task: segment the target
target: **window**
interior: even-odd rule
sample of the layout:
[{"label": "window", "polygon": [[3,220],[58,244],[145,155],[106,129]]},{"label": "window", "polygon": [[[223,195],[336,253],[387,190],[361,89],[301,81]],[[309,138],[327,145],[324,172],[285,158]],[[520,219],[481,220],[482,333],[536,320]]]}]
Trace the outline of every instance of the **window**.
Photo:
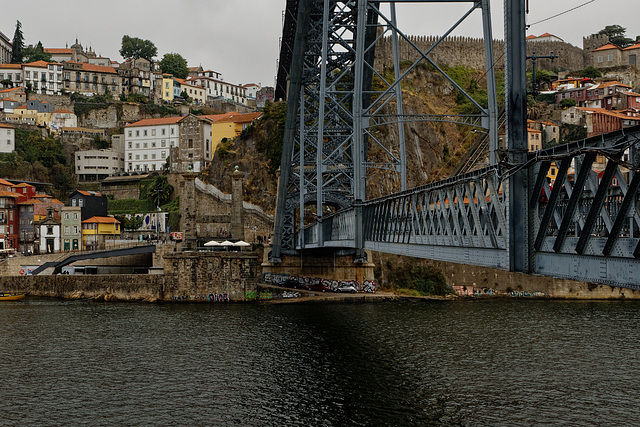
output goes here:
[{"label": "window", "polygon": [[161,147],[166,147],[166,140],[161,140]]},{"label": "window", "polygon": [[167,134],[166,133],[166,131],[163,127],[161,133],[163,135]]},{"label": "window", "polygon": [[128,132],[128,137],[132,137],[132,132],[130,129]]},{"label": "window", "polygon": [[607,61],[612,61],[613,59],[613,55],[611,54],[610,53],[607,57]]},{"label": "window", "polygon": [[128,148],[130,148],[131,150],[132,146],[132,142],[128,142]]},{"label": "window", "polygon": [[599,63],[603,62],[603,56],[599,55],[597,58],[597,62],[599,62]]},{"label": "window", "polygon": [[148,134],[147,130],[144,130],[144,136],[147,136]]},{"label": "window", "polygon": [[69,213],[65,213],[64,215],[64,219],[67,220],[69,220]]},{"label": "window", "polygon": [[138,130],[136,130],[136,137],[139,137],[140,135],[140,131]]},{"label": "window", "polygon": [[76,213],[73,214],[73,219],[76,220],[78,219],[78,214]]},{"label": "window", "polygon": [[156,136],[156,129],[152,129],[152,136]]},{"label": "window", "polygon": [[148,148],[148,144],[146,141],[143,145],[144,148]]},{"label": "window", "polygon": [[193,139],[188,139],[188,148],[193,148]]}]

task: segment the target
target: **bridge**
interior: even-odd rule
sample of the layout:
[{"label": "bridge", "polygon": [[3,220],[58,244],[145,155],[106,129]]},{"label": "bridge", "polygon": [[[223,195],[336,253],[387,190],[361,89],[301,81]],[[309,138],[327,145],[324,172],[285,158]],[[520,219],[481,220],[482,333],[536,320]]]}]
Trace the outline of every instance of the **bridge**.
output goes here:
[{"label": "bridge", "polygon": [[[498,131],[500,115],[496,93],[490,0],[342,0],[288,0],[281,48],[277,89],[278,96],[287,98],[287,111],[271,263],[279,263],[286,256],[324,247],[353,255],[355,264],[365,261],[368,250],[640,289],[640,213],[638,206],[640,126],[627,129],[533,152],[527,150],[526,97],[525,0],[505,0],[505,147],[499,147]],[[405,124],[412,121],[444,122],[473,127],[487,136],[476,144],[487,148],[489,161],[485,167],[411,189],[407,188],[407,153],[405,147]],[[488,101],[481,105],[451,78],[430,56],[432,50],[464,21],[480,14],[484,39]],[[436,71],[478,110],[475,114],[405,114],[401,84],[423,64]],[[399,27],[396,8],[402,3],[421,4],[468,4],[468,8],[434,46],[423,52]],[[376,170],[397,176],[398,192],[367,200],[367,176]],[[380,71],[375,62],[376,46],[385,38],[393,43],[393,77]],[[399,41],[412,46],[418,59],[400,67]],[[397,137],[390,141],[379,136],[381,128],[393,128]],[[554,181],[548,178],[550,167],[558,170]]]}]

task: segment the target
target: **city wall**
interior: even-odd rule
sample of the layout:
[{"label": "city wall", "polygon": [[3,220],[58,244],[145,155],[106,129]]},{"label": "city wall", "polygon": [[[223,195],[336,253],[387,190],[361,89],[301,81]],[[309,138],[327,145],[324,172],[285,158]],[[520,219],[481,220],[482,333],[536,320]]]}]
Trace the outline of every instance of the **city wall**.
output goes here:
[{"label": "city wall", "polygon": [[[481,70],[485,69],[484,39],[456,36],[445,38],[428,56],[437,64],[451,67],[460,66]],[[538,70],[552,70],[556,69],[581,70],[591,63],[591,50],[580,48],[564,42],[527,42],[527,56],[538,55],[548,55],[552,52],[560,57],[552,61],[548,59],[539,59],[536,65]],[[409,40],[399,39],[399,61],[416,60],[421,56],[412,45],[413,44],[425,52],[438,41],[438,36],[409,36]],[[385,68],[393,68],[393,45],[390,37],[386,37],[376,44],[376,67],[380,72]],[[504,71],[505,63],[504,52],[506,47],[503,40],[494,40],[493,44],[494,52],[494,62],[496,70]],[[584,40],[590,46],[598,47],[605,44],[600,38]],[[532,63],[528,60],[527,67],[532,69]]]}]

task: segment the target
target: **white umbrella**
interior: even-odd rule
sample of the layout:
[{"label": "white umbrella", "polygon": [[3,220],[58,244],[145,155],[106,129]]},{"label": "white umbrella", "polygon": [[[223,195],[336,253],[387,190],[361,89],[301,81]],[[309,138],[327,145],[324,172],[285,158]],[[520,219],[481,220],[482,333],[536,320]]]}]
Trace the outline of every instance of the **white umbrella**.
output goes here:
[{"label": "white umbrella", "polygon": [[228,241],[225,241],[219,244],[222,246],[233,246],[234,244],[232,242]]},{"label": "white umbrella", "polygon": [[251,246],[251,244],[241,240],[239,241],[234,243],[233,245],[235,246],[244,247]]},{"label": "white umbrella", "polygon": [[208,246],[206,247],[213,246],[220,246],[222,245],[218,242],[214,240],[213,240],[204,244],[204,246]]}]

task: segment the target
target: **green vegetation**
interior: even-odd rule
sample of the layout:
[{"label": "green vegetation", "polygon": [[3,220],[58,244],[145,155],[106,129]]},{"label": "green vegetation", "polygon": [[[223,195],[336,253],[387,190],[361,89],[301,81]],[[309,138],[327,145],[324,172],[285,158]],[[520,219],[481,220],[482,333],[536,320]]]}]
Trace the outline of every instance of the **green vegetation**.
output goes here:
[{"label": "green vegetation", "polygon": [[144,58],[152,62],[154,57],[157,55],[157,49],[153,42],[135,37],[131,37],[125,34],[122,39],[122,44],[119,52],[122,57],[126,59],[133,59]]},{"label": "green vegetation", "polygon": [[589,78],[598,78],[602,77],[602,73],[598,68],[590,66],[582,70],[578,73],[580,77]]},{"label": "green vegetation", "polygon": [[565,109],[576,106],[577,104],[575,100],[571,98],[568,98],[560,100],[559,105],[562,109]]},{"label": "green vegetation", "polygon": [[386,264],[388,271],[388,276],[393,278],[390,284],[393,291],[399,293],[417,295],[433,295],[444,296],[451,292],[447,286],[445,278],[442,272],[431,266],[420,263],[411,258],[408,264],[401,266],[395,267],[389,259]]},{"label": "green vegetation", "polygon": [[140,181],[140,199],[130,199],[108,200],[108,212],[115,216],[120,215],[135,214],[153,212],[157,211],[157,207],[160,206],[162,212],[179,212],[179,198],[171,199],[173,192],[173,186],[169,185],[166,175],[159,175],[152,178]]},{"label": "green vegetation", "polygon": [[177,53],[166,53],[163,57],[159,64],[160,67],[163,73],[171,74],[176,77],[182,79],[186,79],[188,76],[188,67],[186,59]]},{"label": "green vegetation", "polygon": [[0,176],[10,178],[29,180],[54,184],[52,190],[55,197],[65,200],[74,187],[73,174],[73,165],[68,164],[59,141],[50,137],[42,138],[39,133],[16,129],[15,134],[16,148],[15,152],[0,155]]},{"label": "green vegetation", "polygon": [[35,47],[31,45],[23,50],[23,54],[27,63],[34,62],[41,60],[49,62],[51,61],[52,55],[45,52],[40,40]]},{"label": "green vegetation", "polygon": [[23,34],[21,29],[21,25],[20,21],[17,21],[16,28],[12,42],[11,63],[15,64],[19,64],[23,63],[24,56],[23,52],[24,46],[24,39]]},{"label": "green vegetation", "polygon": [[270,173],[275,174],[281,163],[283,141],[287,107],[285,102],[281,102],[271,103],[267,101],[265,105],[260,123],[263,130],[260,135],[256,140],[256,149],[258,152],[265,153],[268,159]]},{"label": "green vegetation", "polygon": [[618,46],[623,48],[631,45],[635,42],[633,39],[626,37],[626,28],[619,25],[608,25],[603,29],[599,31],[596,35],[607,35],[610,42]]},{"label": "green vegetation", "polygon": [[[486,86],[484,83],[485,75],[480,73],[476,70],[463,66],[447,67],[443,66],[442,69],[454,81],[472,98],[485,109],[488,105],[488,98]],[[462,93],[457,90],[456,95],[457,110],[456,113],[461,114],[477,114],[478,110],[474,104]],[[505,83],[503,71],[496,73],[496,83],[497,99],[499,104],[503,103],[505,95]]]},{"label": "green vegetation", "polygon": [[80,116],[85,114],[92,110],[97,109],[103,109],[107,107],[109,102],[113,97],[110,92],[103,95],[98,95],[89,97],[80,93],[74,92],[71,96],[71,100],[74,104],[74,112],[76,116]]}]

